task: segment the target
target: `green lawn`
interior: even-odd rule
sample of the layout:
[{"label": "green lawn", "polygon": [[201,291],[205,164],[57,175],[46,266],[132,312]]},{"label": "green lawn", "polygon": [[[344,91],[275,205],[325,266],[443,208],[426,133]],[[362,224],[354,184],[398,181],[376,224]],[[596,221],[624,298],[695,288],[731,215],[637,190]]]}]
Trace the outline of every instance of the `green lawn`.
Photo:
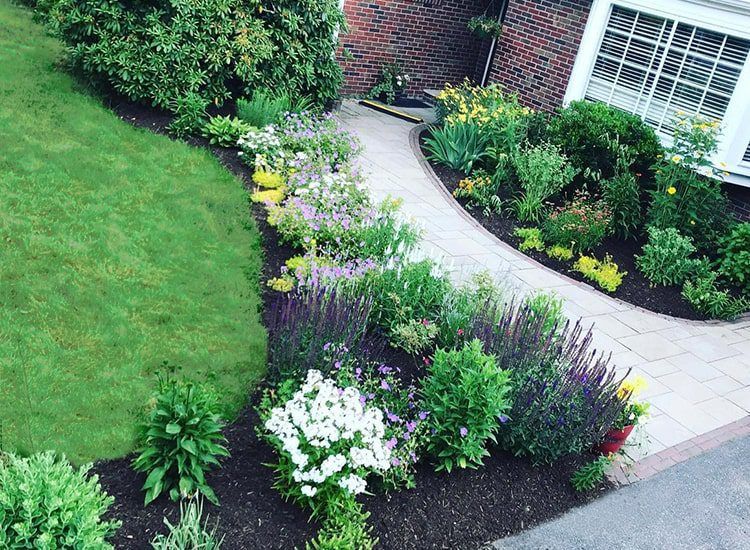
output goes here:
[{"label": "green lawn", "polygon": [[265,333],[259,319],[258,277],[261,261],[260,237],[248,211],[246,194],[238,181],[208,153],[129,126],[77,88],[72,78],[54,66],[61,56],[61,46],[32,22],[30,12],[0,0],[0,417],[3,449],[30,452],[49,448],[64,452],[75,462],[119,456],[132,449],[137,410],[145,405],[163,361],[182,366],[183,375],[211,382],[233,412],[239,408],[265,369]]}]

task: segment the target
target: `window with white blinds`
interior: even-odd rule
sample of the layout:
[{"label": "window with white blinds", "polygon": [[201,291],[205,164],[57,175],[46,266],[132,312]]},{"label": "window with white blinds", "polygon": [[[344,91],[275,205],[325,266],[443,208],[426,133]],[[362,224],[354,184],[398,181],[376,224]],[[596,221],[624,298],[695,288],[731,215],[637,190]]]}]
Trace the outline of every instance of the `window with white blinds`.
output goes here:
[{"label": "window with white blinds", "polygon": [[750,143],[749,143],[742,158],[742,161],[748,163],[750,163]]},{"label": "window with white blinds", "polygon": [[[674,113],[680,111],[722,120],[750,50],[750,41],[679,21],[612,4],[605,30],[585,90],[585,98],[607,103],[638,115],[658,130],[669,134]],[[750,162],[750,145],[742,160]]]}]

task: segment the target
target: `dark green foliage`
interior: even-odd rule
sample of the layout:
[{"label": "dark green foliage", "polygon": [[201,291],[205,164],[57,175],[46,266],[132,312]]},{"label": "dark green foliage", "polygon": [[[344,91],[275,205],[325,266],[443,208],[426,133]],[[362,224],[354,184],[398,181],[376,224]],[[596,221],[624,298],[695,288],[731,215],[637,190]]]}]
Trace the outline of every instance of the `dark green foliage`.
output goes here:
[{"label": "dark green foliage", "polygon": [[633,170],[637,173],[646,173],[662,151],[660,142],[654,131],[638,117],[602,103],[583,101],[572,101],[569,106],[561,109],[551,119],[547,134],[550,141],[560,146],[573,165],[582,170],[586,169],[600,173],[602,178],[608,178],[614,175],[620,153],[619,147],[625,146],[633,156]]},{"label": "dark green foliage", "polygon": [[750,293],[750,221],[734,225],[727,235],[720,240],[719,259],[717,260],[718,270],[721,275],[744,291],[746,294]]},{"label": "dark green foliage", "polygon": [[155,404],[141,428],[142,443],[139,456],[135,459],[133,465],[136,470],[149,474],[143,487],[146,492],[144,504],[149,504],[163,492],[168,492],[172,500],[201,493],[213,503],[219,503],[212,489],[207,485],[204,474],[212,467],[220,465],[217,457],[230,456],[224,445],[226,441],[221,431],[223,424],[218,414],[214,413],[215,405],[210,394],[198,386],[172,379],[160,380],[159,391],[155,396]]},{"label": "dark green foliage", "polygon": [[169,101],[169,108],[175,115],[169,126],[169,131],[174,135],[178,137],[184,137],[192,133],[196,133],[203,127],[207,115],[206,110],[208,101],[195,92],[188,92],[184,95]]},{"label": "dark green foliage", "polygon": [[358,282],[354,292],[358,295],[373,296],[372,310],[368,319],[371,326],[378,326],[390,331],[404,319],[435,320],[439,317],[444,298],[451,288],[451,283],[438,266],[429,260],[405,263],[397,269],[371,270]]},{"label": "dark green foliage", "polygon": [[682,295],[697,312],[711,317],[730,320],[750,310],[750,299],[734,297],[726,290],[719,289],[716,282],[717,276],[713,271],[690,280],[686,280],[683,286]]},{"label": "dark green foliage", "polygon": [[296,95],[309,95],[320,102],[336,97],[341,78],[341,71],[334,58],[337,41],[335,32],[344,22],[337,0],[278,0],[270,10],[261,0],[177,0],[165,3],[154,0],[52,0],[44,3],[50,28],[67,44],[69,59],[73,67],[85,75],[105,83],[132,100],[149,103],[176,111],[176,101],[193,95],[203,100],[203,107],[211,103],[220,104],[230,96],[230,89],[238,84],[246,91],[263,86],[286,90]]},{"label": "dark green foliage", "polygon": [[477,467],[488,454],[486,447],[488,440],[495,441],[495,434],[499,425],[498,417],[506,411],[509,405],[506,397],[509,390],[509,372],[498,369],[494,357],[483,353],[481,340],[472,340],[459,350],[446,351],[441,349],[437,350],[422,387],[423,406],[430,414],[428,418],[431,434],[428,444],[428,451],[436,460],[436,469],[450,471],[455,467]]},{"label": "dark green foliage", "polygon": [[309,98],[302,96],[295,100],[292,99],[290,94],[286,92],[272,94],[269,90],[257,89],[252,94],[249,99],[242,98],[237,100],[236,110],[239,118],[250,125],[260,128],[271,124],[280,122],[286,112],[300,112],[312,109],[315,105]]},{"label": "dark green foliage", "polygon": [[105,540],[119,528],[120,523],[116,521],[103,521],[102,517],[115,500],[102,491],[97,476],[87,476],[88,466],[76,471],[64,458],[58,458],[51,451],[24,458],[11,454],[0,454],[0,547],[7,549],[40,549],[73,548],[102,550],[112,548]]},{"label": "dark green foliage", "polygon": [[611,213],[611,228],[616,236],[623,239],[634,238],[642,222],[642,214],[638,179],[629,169],[628,165],[621,162],[618,167],[615,175],[600,182],[603,199]]},{"label": "dark green foliage", "polygon": [[574,472],[571,478],[571,483],[577,492],[587,491],[592,489],[604,481],[607,468],[611,465],[612,459],[608,456],[601,456],[582,466]]},{"label": "dark green foliage", "polygon": [[490,137],[481,132],[478,125],[471,123],[455,123],[447,124],[442,127],[433,127],[429,137],[425,139],[425,147],[429,152],[429,159],[464,173],[470,173],[475,163],[486,156]]}]

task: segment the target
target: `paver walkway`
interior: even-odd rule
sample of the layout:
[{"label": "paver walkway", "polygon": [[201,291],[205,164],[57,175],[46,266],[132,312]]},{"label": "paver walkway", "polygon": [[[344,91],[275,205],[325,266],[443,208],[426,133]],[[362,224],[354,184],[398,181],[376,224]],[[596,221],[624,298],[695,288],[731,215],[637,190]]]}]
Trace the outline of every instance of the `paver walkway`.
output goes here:
[{"label": "paver walkway", "polygon": [[649,386],[643,395],[652,403],[652,418],[644,427],[647,436],[636,452],[643,456],[652,454],[739,419],[750,413],[750,320],[717,324],[680,320],[649,312],[609,297],[591,287],[548,269],[495,238],[470,218],[430,177],[412,150],[410,136],[414,125],[346,100],[339,115],[342,123],[359,137],[364,148],[363,163],[371,190],[379,197],[392,196],[404,199],[404,211],[424,226],[426,234],[421,253],[434,257],[442,257],[459,279],[476,270],[489,269],[501,280],[524,292],[536,289],[552,290],[565,299],[565,312],[572,319],[583,318],[586,323],[593,323],[596,348],[612,352],[614,364],[619,368],[632,368],[648,380]]},{"label": "paver walkway", "polygon": [[641,550],[666,549],[717,550],[750,550],[750,524],[747,520],[750,510],[750,473],[745,465],[750,450],[750,438],[744,438],[727,444],[652,477],[647,483],[638,483],[609,494],[586,506],[572,510],[559,518],[513,537],[498,541],[493,545],[496,550]]}]

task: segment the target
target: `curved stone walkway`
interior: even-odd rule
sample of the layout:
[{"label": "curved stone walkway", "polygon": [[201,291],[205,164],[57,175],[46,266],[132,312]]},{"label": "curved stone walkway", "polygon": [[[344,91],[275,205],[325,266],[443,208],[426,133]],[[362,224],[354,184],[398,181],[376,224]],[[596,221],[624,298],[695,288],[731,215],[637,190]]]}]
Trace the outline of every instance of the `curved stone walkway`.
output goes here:
[{"label": "curved stone walkway", "polygon": [[403,210],[424,226],[426,232],[421,254],[443,259],[457,280],[475,271],[487,269],[497,274],[499,280],[521,292],[552,290],[565,300],[564,310],[571,319],[582,318],[588,324],[593,324],[596,347],[613,353],[613,363],[620,369],[631,368],[648,380],[649,386],[643,396],[652,403],[652,418],[641,430],[634,458],[653,454],[740,419],[750,413],[750,319],[727,323],[710,323],[681,320],[653,313],[609,297],[587,285],[550,270],[495,238],[463,211],[444,189],[433,181],[428,166],[424,166],[413,152],[414,125],[361,106],[353,101],[345,101],[339,116],[344,126],[358,136],[364,148],[362,161],[369,185],[376,197],[400,197],[404,202]]}]

